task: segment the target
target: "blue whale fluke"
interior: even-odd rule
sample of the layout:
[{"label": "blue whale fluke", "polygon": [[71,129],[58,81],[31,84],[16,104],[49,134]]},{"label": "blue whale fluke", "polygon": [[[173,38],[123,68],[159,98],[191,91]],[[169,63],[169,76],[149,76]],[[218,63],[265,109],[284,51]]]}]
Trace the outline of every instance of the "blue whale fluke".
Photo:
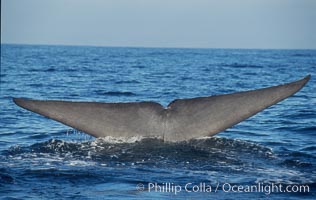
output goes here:
[{"label": "blue whale fluke", "polygon": [[142,136],[147,137],[157,137],[167,141],[180,141],[205,136],[212,136],[252,116],[266,108],[292,95],[301,89],[310,79],[310,74],[303,79],[287,84],[266,88],[236,93],[188,99],[178,99],[173,101],[165,108],[160,104],[153,102],[110,103],[61,101],[53,100],[31,100],[19,98],[14,98],[13,101],[19,106],[26,109],[57,121],[96,137],[103,137],[107,136],[122,137]]}]

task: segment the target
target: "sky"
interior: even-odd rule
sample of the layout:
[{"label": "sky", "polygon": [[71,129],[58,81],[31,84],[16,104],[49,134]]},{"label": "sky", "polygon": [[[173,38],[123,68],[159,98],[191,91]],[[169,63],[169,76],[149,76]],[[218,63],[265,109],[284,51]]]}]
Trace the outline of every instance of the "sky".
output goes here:
[{"label": "sky", "polygon": [[1,43],[71,45],[152,47],[216,48],[245,48],[268,49],[316,49],[316,0],[1,0]]}]

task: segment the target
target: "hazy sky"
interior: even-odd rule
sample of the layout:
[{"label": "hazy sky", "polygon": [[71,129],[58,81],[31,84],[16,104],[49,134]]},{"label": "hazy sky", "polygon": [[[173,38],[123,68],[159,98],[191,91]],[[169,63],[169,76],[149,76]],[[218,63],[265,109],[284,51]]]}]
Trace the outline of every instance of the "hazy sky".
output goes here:
[{"label": "hazy sky", "polygon": [[238,48],[295,48],[316,49],[316,0],[190,0],[2,0],[1,19],[1,43],[51,44],[82,45],[112,46],[174,47]]}]

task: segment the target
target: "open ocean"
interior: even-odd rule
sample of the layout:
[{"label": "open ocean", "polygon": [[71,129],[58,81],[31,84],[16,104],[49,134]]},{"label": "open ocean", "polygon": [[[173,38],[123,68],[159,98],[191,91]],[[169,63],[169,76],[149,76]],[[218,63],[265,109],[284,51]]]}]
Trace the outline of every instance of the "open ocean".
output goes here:
[{"label": "open ocean", "polygon": [[[127,48],[67,46],[11,45],[1,44],[0,148],[0,199],[172,199],[316,199],[316,50],[268,50],[145,48]],[[155,101],[165,106],[175,98],[188,98],[243,91],[282,84],[303,78],[310,73],[312,77],[304,88],[293,96],[271,107],[243,122],[213,137],[180,142],[166,142],[152,138],[143,139],[139,137],[125,138],[109,138],[97,139],[54,121],[20,108],[12,102],[12,97],[21,97],[47,100],[51,99],[81,101],[114,102]],[[252,191],[246,190],[252,187]]]}]

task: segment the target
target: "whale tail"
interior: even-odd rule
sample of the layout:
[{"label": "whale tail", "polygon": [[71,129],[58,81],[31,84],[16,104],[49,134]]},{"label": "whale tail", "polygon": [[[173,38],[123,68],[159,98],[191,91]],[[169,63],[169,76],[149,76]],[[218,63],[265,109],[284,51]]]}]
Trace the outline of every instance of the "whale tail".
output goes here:
[{"label": "whale tail", "polygon": [[310,79],[310,75],[303,79],[287,84],[249,91],[205,97],[201,97],[189,99],[178,99],[172,102],[165,108],[159,104],[154,102],[109,103],[87,102],[56,101],[52,100],[31,100],[19,98],[12,99],[18,106],[52,119],[96,137],[114,136],[115,137],[129,137],[138,135],[148,137],[158,137],[168,141],[177,141],[186,140],[203,136],[209,136],[214,135],[254,115],[264,109],[279,102],[300,90]]}]

